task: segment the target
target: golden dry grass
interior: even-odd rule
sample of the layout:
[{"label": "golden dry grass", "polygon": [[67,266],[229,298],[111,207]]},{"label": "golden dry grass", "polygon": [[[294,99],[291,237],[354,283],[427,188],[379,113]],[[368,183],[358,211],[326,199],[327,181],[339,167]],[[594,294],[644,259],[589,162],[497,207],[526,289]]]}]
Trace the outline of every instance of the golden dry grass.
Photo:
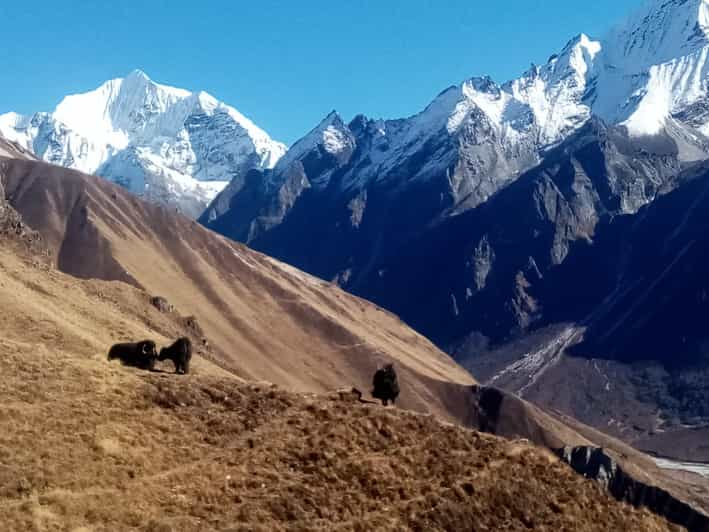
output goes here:
[{"label": "golden dry grass", "polygon": [[432,417],[327,397],[295,395],[268,385],[240,385],[232,379],[203,375],[183,378],[168,374],[152,374],[5,342],[0,346],[5,381],[0,396],[7,403],[0,418],[0,510],[6,530],[363,530],[669,530],[660,519],[619,504],[546,453],[525,443],[508,441],[442,424]]},{"label": "golden dry grass", "polygon": [[0,443],[0,522],[7,531],[62,531],[357,530],[640,530],[657,531],[671,529],[662,520],[618,503],[545,452],[521,441],[508,441],[445,424],[431,416],[340,400],[337,395],[296,394],[268,384],[247,384],[201,357],[195,359],[194,374],[149,373],[106,361],[106,347],[118,339],[152,337],[163,343],[180,332],[177,322],[149,306],[145,292],[118,282],[83,281],[21,261],[8,245],[0,247]]}]

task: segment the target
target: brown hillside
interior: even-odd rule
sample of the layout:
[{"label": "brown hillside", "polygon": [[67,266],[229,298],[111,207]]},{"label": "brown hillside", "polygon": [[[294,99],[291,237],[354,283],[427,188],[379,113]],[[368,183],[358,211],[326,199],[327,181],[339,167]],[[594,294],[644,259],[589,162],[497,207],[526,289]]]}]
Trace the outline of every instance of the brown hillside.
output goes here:
[{"label": "brown hillside", "polygon": [[10,244],[0,245],[0,373],[0,514],[4,531],[69,531],[352,530],[542,530],[555,531],[626,530],[661,531],[674,529],[659,518],[620,504],[541,449],[440,423],[434,417],[343,400],[337,395],[295,394],[267,384],[246,384],[200,357],[187,378],[169,373],[147,373],[106,361],[104,347],[119,338],[154,336],[160,341],[179,333],[179,323],[152,307],[143,291],[117,282],[79,280],[19,258]]},{"label": "brown hillside", "polygon": [[217,235],[177,213],[141,201],[119,187],[95,177],[38,162],[0,159],[0,175],[8,198],[27,223],[43,235],[60,270],[78,277],[125,281],[145,289],[150,294],[164,296],[183,315],[195,315],[214,349],[215,360],[224,368],[247,380],[267,380],[292,389],[317,392],[354,385],[368,391],[374,369],[383,361],[394,361],[407,385],[400,399],[403,406],[456,419],[459,412],[451,412],[437,392],[439,382],[474,383],[471,376],[424,338],[405,326],[398,318],[365,301],[346,294],[333,285],[321,281]]},{"label": "brown hillside", "polygon": [[[162,344],[186,331],[175,313],[163,314],[149,304],[150,295],[164,295],[181,315],[195,315],[212,347],[201,351],[195,366],[196,379],[227,378],[233,387],[233,379],[270,381],[292,390],[321,393],[353,384],[367,391],[375,366],[388,359],[396,362],[403,384],[400,406],[428,413],[469,426],[479,426],[472,378],[444,354],[389,313],[317,279],[214,234],[178,214],[142,202],[121,189],[100,179],[33,161],[0,159],[0,178],[8,198],[29,225],[40,230],[55,265],[75,277],[119,280],[124,282],[81,281],[52,269],[30,268],[9,248],[1,256],[8,278],[3,308],[9,309],[0,324],[11,353],[15,347],[63,360],[51,366],[74,364],[73,355],[79,353],[95,365],[94,379],[103,379],[105,349],[113,342],[150,337]],[[591,437],[577,426],[547,414],[512,397],[505,402],[492,431],[508,438],[525,437],[544,447],[601,444],[612,449],[618,448],[614,440]],[[689,485],[657,470],[645,457],[633,456],[617,451],[618,460],[644,480],[667,487],[683,501],[702,501],[705,484]],[[112,376],[125,374],[109,366]],[[191,376],[184,393],[192,393]],[[152,379],[149,375],[139,374],[135,378]],[[49,373],[43,370],[40,385]]]},{"label": "brown hillside", "polygon": [[25,159],[35,160],[36,158],[26,150],[2,137],[0,137],[0,157],[5,157]]}]

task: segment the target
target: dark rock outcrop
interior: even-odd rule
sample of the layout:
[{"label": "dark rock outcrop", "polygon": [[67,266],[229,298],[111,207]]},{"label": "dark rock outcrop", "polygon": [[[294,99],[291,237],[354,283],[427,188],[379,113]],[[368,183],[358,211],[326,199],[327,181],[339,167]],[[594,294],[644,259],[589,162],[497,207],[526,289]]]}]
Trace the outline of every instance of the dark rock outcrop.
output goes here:
[{"label": "dark rock outcrop", "polygon": [[656,486],[648,485],[629,476],[618,463],[601,448],[581,446],[579,447],[565,447],[555,450],[556,454],[577,472],[588,478],[596,481],[616,498],[637,507],[644,506],[653,512],[666,518],[670,521],[686,527],[689,531],[704,532],[709,531],[709,517],[693,508],[688,504],[678,499],[665,490]]},{"label": "dark rock outcrop", "polygon": [[[635,478],[625,470],[621,464],[602,448],[590,445],[590,441],[563,422],[533,405],[506,391],[492,387],[475,385],[471,387],[469,396],[471,417],[468,423],[481,431],[512,439],[524,438],[552,451],[578,473],[599,483],[602,488],[608,490],[615,498],[638,507],[645,507],[649,510],[687,528],[691,531],[709,532],[709,518],[700,510],[685,502],[662,487],[650,485]],[[620,453],[624,459],[635,460],[630,457],[626,457],[622,449],[618,448],[616,454]]]},{"label": "dark rock outcrop", "polygon": [[162,313],[169,313],[175,310],[173,305],[169,303],[167,299],[161,296],[155,296],[151,298],[151,304]]},{"label": "dark rock outcrop", "polygon": [[0,157],[0,238],[23,244],[34,258],[37,264],[49,264],[49,253],[44,245],[40,234],[27,226],[22,217],[11,205],[6,196],[5,188],[1,177],[3,172],[3,168],[6,163]]}]

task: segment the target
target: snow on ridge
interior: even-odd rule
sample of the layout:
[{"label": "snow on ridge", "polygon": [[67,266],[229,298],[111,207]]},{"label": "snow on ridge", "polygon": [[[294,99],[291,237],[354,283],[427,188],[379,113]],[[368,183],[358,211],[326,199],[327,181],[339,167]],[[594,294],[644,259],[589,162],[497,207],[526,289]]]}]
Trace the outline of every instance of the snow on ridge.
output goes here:
[{"label": "snow on ridge", "polygon": [[323,132],[323,147],[328,153],[335,154],[342,152],[346,148],[348,140],[341,129],[329,125]]},{"label": "snow on ridge", "polygon": [[[447,128],[451,134],[460,126],[473,107],[483,112],[497,132],[511,138],[535,129],[539,147],[555,144],[584,123],[594,114],[608,122],[625,125],[633,136],[653,135],[661,131],[670,117],[708,96],[709,78],[709,0],[652,0],[607,33],[603,40],[594,40],[582,33],[573,39],[544,65],[535,66],[519,78],[499,86],[487,78],[474,78],[461,84],[464,99],[458,102],[450,116]],[[709,133],[709,122],[699,128],[705,134]]]},{"label": "snow on ridge", "polygon": [[317,146],[322,146],[329,154],[336,155],[342,151],[350,142],[349,133],[349,129],[344,123],[339,115],[336,111],[331,111],[320,123],[303,137],[290,147],[285,154],[274,167],[277,171],[286,169],[293,163],[303,157]]},{"label": "snow on ridge", "polygon": [[618,68],[628,68],[643,69],[675,59],[707,44],[709,31],[709,0],[649,0],[620,23],[613,27],[604,38],[609,63]]},{"label": "snow on ridge", "polygon": [[25,117],[12,112],[0,116],[0,133],[30,150],[42,160],[89,173],[95,173],[128,186],[135,193],[154,200],[153,191],[160,188],[163,192],[157,202],[182,205],[195,217],[223,188],[227,182],[251,168],[272,168],[285,152],[285,145],[272,140],[268,134],[234,108],[223,103],[205,92],[194,93],[154,82],[143,71],[135,70],[125,77],[108,80],[94,90],[66,96],[52,113],[38,113]]},{"label": "snow on ridge", "polygon": [[[707,96],[709,84],[709,0],[650,0],[646,5],[614,28],[602,40],[595,40],[582,33],[570,40],[560,53],[553,55],[545,65],[535,66],[518,78],[499,85],[487,77],[470,79],[441,93],[423,112],[408,119],[414,136],[420,135],[423,127],[434,133],[444,124],[449,134],[455,134],[473,112],[482,112],[497,133],[509,139],[535,137],[534,141],[541,148],[555,144],[580,127],[594,114],[608,122],[624,124],[634,136],[652,135],[663,129],[668,118]],[[704,134],[709,133],[709,123],[699,128]]]},{"label": "snow on ridge", "polygon": [[260,128],[251,120],[236,109],[218,100],[210,94],[204,91],[199,91],[195,96],[199,105],[207,114],[211,115],[217,112],[224,112],[230,116],[234,121],[247,131],[249,135],[256,143],[273,145],[275,151],[283,154],[287,147],[282,143],[273,141],[264,130]]},{"label": "snow on ridge", "polygon": [[488,77],[477,77],[464,81],[461,85],[444,92],[436,99],[442,102],[447,100],[449,104],[437,106],[440,111],[447,114],[446,128],[450,134],[455,133],[474,110],[482,112],[499,134],[510,139],[533,135],[536,142],[543,146],[557,142],[572,130],[579,127],[590,115],[590,110],[582,101],[595,60],[601,49],[601,44],[588,38],[585,34],[581,34],[567,44],[560,54],[553,56],[545,66],[535,66],[518,79],[499,85]]},{"label": "snow on ridge", "polygon": [[184,98],[189,97],[192,93],[188,90],[165,85],[154,81],[143,71],[139,69],[135,69],[124,78],[123,79],[129,83],[132,82],[140,84],[144,84],[149,83],[155,86],[160,90],[177,98]]},{"label": "snow on ridge", "polygon": [[[487,77],[472,78],[443,91],[421,112],[406,119],[381,121],[371,142],[374,148],[367,153],[372,162],[369,169],[361,169],[358,176],[346,176],[343,181],[347,187],[368,179],[373,172],[383,176],[401,161],[441,134],[454,136],[484,124],[474,135],[489,128],[490,141],[500,149],[514,151],[513,145],[534,146],[539,152],[561,141],[583,125],[594,115],[611,124],[625,124],[632,136],[652,135],[664,128],[668,118],[709,96],[709,0],[653,0],[646,8],[599,40],[582,33],[571,39],[558,54],[553,55],[546,64],[534,66],[518,78],[500,85]],[[709,135],[708,123],[698,128]]]},{"label": "snow on ridge", "polygon": [[[706,97],[709,78],[709,63],[706,58],[709,47],[709,0],[651,0],[621,23],[613,28],[604,39],[603,64],[598,70],[599,100],[593,110],[607,121],[625,125],[633,136],[653,135],[661,131],[670,117]],[[709,123],[699,128],[705,134],[709,128]]]}]

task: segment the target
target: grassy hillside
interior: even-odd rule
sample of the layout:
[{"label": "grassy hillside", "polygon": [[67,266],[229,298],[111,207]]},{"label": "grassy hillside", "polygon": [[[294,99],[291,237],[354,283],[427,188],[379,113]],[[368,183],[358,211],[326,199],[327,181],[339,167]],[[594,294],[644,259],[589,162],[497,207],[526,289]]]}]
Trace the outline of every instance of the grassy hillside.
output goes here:
[{"label": "grassy hillside", "polygon": [[[473,384],[474,379],[451,359],[393,315],[334,286],[228,240],[174,212],[141,201],[124,190],[101,179],[35,161],[0,159],[0,179],[4,182],[6,195],[28,225],[42,234],[58,269],[77,277],[121,281],[144,289],[148,294],[163,296],[184,316],[194,315],[212,347],[213,360],[226,370],[246,380],[264,379],[295,390],[318,392],[354,385],[368,391],[372,375],[379,364],[392,361],[409,385],[401,397],[402,406],[452,419],[460,419],[443,394],[441,383]],[[117,333],[116,339],[132,339]]]},{"label": "grassy hillside", "polygon": [[180,323],[150,306],[143,292],[122,283],[79,280],[21,259],[5,242],[0,249],[0,374],[0,511],[4,530],[145,531],[192,530],[528,530],[670,530],[661,519],[618,503],[546,452],[522,441],[509,441],[442,423],[431,416],[352,402],[333,393],[323,395],[290,393],[268,383],[245,383],[201,357],[196,358],[193,375],[177,376],[168,364],[158,373],[145,372],[106,361],[106,346],[118,338],[154,336],[160,341],[180,333]]}]

